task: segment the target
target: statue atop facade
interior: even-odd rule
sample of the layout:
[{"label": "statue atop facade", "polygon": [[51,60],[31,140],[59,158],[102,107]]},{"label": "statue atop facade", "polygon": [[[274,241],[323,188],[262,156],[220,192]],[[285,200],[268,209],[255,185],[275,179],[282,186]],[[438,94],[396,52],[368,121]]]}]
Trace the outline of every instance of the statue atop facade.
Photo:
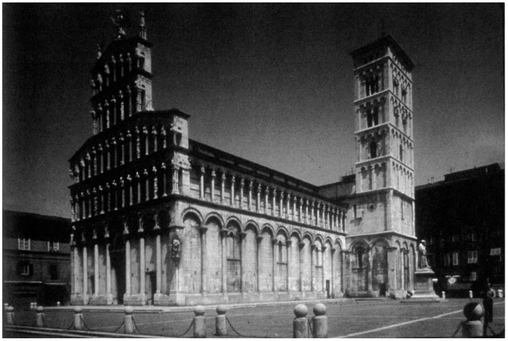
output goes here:
[{"label": "statue atop facade", "polygon": [[427,262],[425,240],[421,240],[421,241],[418,247],[418,251],[419,259],[418,257],[419,263],[418,261],[418,266],[420,269],[429,268],[429,266]]},{"label": "statue atop facade", "polygon": [[115,10],[115,17],[111,17],[111,19],[117,28],[117,33],[115,39],[121,39],[126,36],[125,28],[127,25],[128,20],[125,15],[123,11],[119,9]]}]

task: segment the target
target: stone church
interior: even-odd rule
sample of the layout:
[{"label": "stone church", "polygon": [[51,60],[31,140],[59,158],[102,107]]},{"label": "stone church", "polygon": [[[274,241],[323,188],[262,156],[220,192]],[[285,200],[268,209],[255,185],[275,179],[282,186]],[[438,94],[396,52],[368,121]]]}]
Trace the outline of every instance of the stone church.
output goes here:
[{"label": "stone church", "polygon": [[323,186],[317,186],[192,140],[189,115],[176,109],[153,110],[151,46],[147,38],[144,16],[140,18],[138,34],[128,37],[122,26],[122,16],[117,17],[117,36],[105,49],[99,49],[91,74],[93,134],[70,159],[72,222],[72,305],[112,305],[185,305],[311,299],[334,297],[402,297],[414,289],[415,255],[412,78],[413,62],[391,36],[385,36],[352,52],[354,76],[357,158],[354,174],[342,177],[339,182]]}]

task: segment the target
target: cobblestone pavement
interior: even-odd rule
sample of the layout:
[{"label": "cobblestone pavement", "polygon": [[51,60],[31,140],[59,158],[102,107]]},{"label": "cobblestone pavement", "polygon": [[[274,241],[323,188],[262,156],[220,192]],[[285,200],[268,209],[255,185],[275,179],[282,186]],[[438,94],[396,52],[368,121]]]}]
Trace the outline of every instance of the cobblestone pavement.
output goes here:
[{"label": "cobblestone pavement", "polygon": [[[327,307],[329,337],[387,338],[392,337],[402,338],[417,337],[436,338],[451,337],[461,322],[465,320],[462,310],[470,299],[450,299],[446,302],[436,303],[419,303],[403,304],[398,301],[354,301],[348,300],[322,301]],[[244,306],[230,307],[226,315],[232,326],[228,326],[229,336],[240,337],[233,329],[245,337],[292,338],[293,309],[297,302],[293,304],[287,304],[264,306]],[[148,335],[177,337],[183,334],[191,324],[194,314],[187,308],[172,309],[152,307],[153,310],[145,308],[134,311],[134,319],[139,333]],[[88,329],[112,332],[118,329],[122,323],[124,315],[123,307],[111,308],[100,308],[86,307],[83,311],[83,319]],[[74,318],[72,308],[46,309],[45,318],[48,327],[67,329],[72,326]],[[497,334],[505,328],[505,299],[494,299],[494,322],[490,325]],[[16,324],[31,325],[35,322],[35,311],[17,311],[16,316]],[[215,330],[214,322],[216,314],[212,306],[206,312],[208,337],[213,337]],[[312,308],[314,303],[306,303],[309,310],[308,318],[313,317]],[[192,337],[192,329],[183,336]],[[454,337],[461,337],[460,329]],[[474,299],[473,302],[481,302],[481,299]],[[123,333],[123,326],[119,331]]]}]

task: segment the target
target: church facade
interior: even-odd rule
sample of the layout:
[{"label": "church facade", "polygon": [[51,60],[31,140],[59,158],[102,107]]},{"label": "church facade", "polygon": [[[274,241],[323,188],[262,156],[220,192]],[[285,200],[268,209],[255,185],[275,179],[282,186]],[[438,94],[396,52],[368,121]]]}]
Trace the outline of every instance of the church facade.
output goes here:
[{"label": "church facade", "polygon": [[92,117],[94,133],[70,159],[72,222],[71,246],[72,250],[71,304],[184,305],[310,299],[316,298],[390,295],[401,298],[414,287],[415,256],[412,115],[412,62],[392,37],[387,36],[353,52],[355,81],[356,137],[358,152],[355,174],[341,178],[340,182],[324,186],[316,186],[193,140],[189,136],[189,115],[175,109],[159,111],[152,108],[151,67],[151,43],[147,40],[145,22],[141,16],[138,35],[128,38],[119,24],[117,36],[106,49],[98,51],[96,63],[92,70]]}]

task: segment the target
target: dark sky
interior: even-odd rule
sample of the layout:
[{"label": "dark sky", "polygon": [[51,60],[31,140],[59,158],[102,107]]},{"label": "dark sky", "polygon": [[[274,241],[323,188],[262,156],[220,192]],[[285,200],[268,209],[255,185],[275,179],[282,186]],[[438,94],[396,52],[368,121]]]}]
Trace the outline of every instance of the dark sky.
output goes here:
[{"label": "dark sky", "polygon": [[[416,183],[424,184],[433,176],[437,181],[446,173],[496,162],[504,163],[504,4],[248,4],[122,4],[136,19],[138,10],[145,10],[149,40],[153,43],[154,107],[161,110],[175,107],[190,114],[190,138],[317,185],[334,182],[351,170],[356,161],[354,131],[353,88],[353,67],[349,52],[378,38],[383,24],[416,63],[413,78]],[[92,133],[89,79],[97,44],[109,42],[115,33],[110,17],[121,4],[3,4],[3,208],[70,217],[68,160]]]}]

